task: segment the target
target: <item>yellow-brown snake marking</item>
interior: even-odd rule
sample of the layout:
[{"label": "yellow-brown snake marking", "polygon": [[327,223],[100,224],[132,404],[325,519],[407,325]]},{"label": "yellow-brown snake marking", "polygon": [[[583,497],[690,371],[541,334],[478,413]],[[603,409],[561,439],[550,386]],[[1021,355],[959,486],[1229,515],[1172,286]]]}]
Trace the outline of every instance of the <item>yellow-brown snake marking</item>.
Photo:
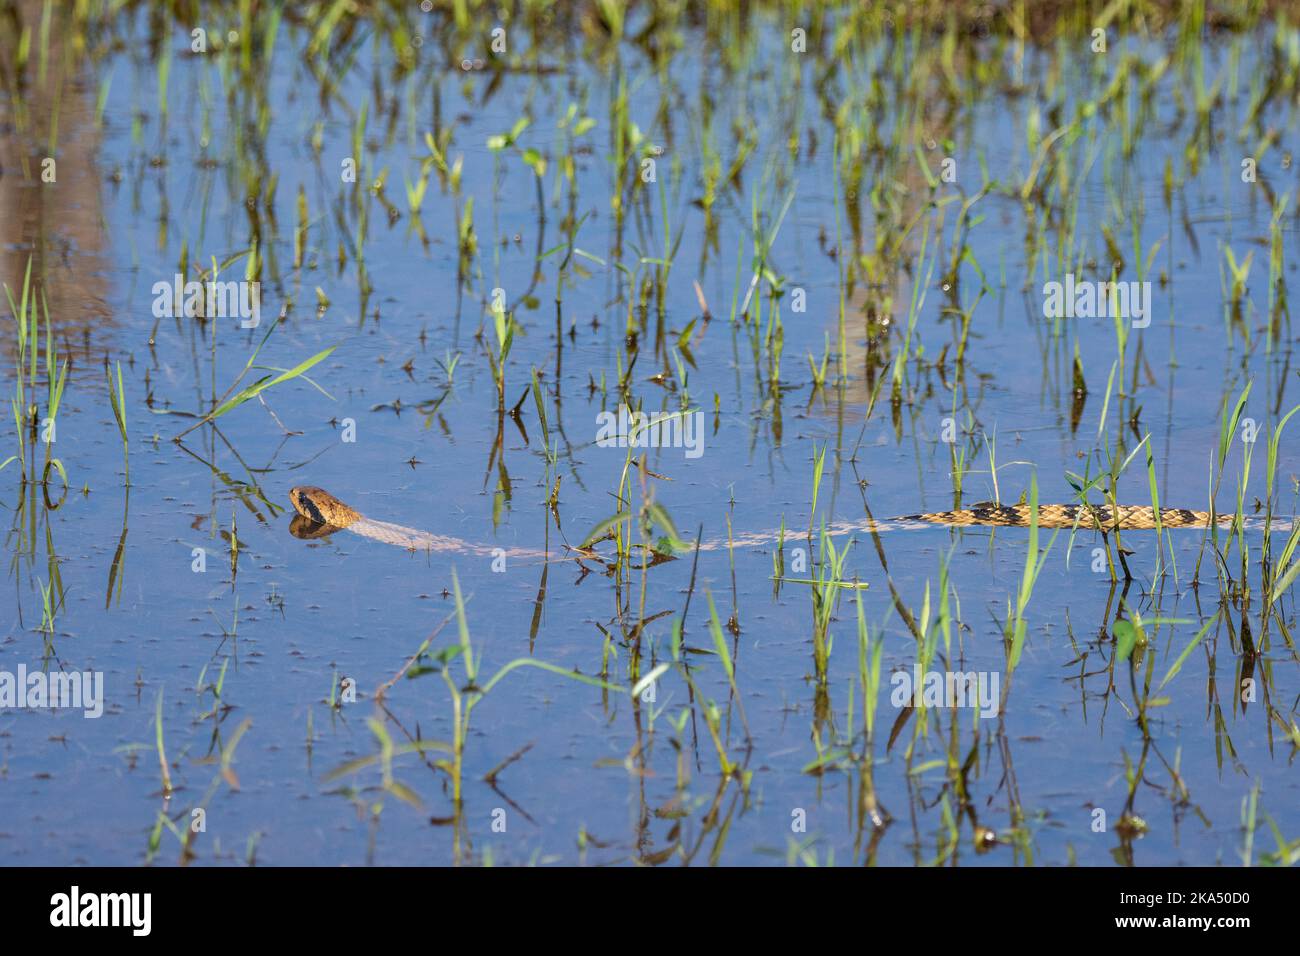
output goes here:
[{"label": "yellow-brown snake marking", "polygon": [[[1171,508],[1160,508],[1158,525],[1155,509],[1149,506],[1094,506],[1048,504],[1039,506],[1038,526],[1047,529],[1077,527],[1107,531],[1155,529],[1159,527],[1208,527],[1211,521],[1210,512]],[[988,525],[993,526],[1029,526],[1031,508],[1024,504],[1011,505],[983,504],[964,510],[911,515],[901,519],[956,526]],[[1219,515],[1214,519],[1221,525],[1231,525],[1232,515]]]}]

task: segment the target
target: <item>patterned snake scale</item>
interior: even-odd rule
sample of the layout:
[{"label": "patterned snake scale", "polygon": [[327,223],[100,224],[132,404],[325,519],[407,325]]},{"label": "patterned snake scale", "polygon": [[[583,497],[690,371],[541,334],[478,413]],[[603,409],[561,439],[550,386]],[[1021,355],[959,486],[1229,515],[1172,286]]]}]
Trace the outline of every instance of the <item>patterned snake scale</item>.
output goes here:
[{"label": "patterned snake scale", "polygon": [[[479,544],[367,518],[321,488],[300,485],[290,490],[289,498],[297,514],[290,529],[297,538],[321,538],[343,529],[377,541],[412,551],[446,552],[490,556],[498,546]],[[830,535],[908,530],[939,526],[963,527],[982,526],[1029,527],[1031,508],[1026,504],[1006,505],[981,503],[968,509],[916,514],[880,521],[869,518],[851,522],[837,522],[826,529]],[[1151,530],[1157,528],[1155,509],[1149,506],[1120,506],[1114,509],[1105,506],[1048,504],[1039,506],[1038,526],[1045,529],[1117,530]],[[1159,513],[1160,528],[1207,528],[1212,521],[1210,512],[1163,507]],[[710,540],[699,544],[700,551],[711,551],[729,547],[752,547],[773,544],[781,538],[779,530],[735,535],[729,540]],[[555,555],[532,549],[505,548],[508,556],[525,559],[554,559]],[[1243,525],[1249,530],[1266,530],[1267,518],[1246,518]],[[1291,531],[1293,522],[1275,517],[1270,531]],[[1221,527],[1230,527],[1234,516],[1219,513],[1213,520]]]}]

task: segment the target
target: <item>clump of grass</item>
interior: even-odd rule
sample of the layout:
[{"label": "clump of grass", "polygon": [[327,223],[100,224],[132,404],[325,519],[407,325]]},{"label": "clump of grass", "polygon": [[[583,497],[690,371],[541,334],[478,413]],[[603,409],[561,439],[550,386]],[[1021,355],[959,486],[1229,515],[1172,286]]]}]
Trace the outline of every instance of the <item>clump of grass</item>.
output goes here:
[{"label": "clump of grass", "polygon": [[[674,621],[671,643],[672,660],[690,690],[692,701],[696,701],[716,754],[719,772],[725,785],[732,780],[738,780],[742,787],[747,789],[752,775],[739,760],[732,758],[727,740],[727,732],[724,727],[722,710],[714,700],[702,692],[691,668],[684,666],[682,658],[683,648],[681,619],[677,617]],[[727,677],[730,690],[735,697],[735,676],[734,665],[710,597],[710,630],[713,637],[715,651]]]},{"label": "clump of grass", "polygon": [[[414,805],[419,805],[418,796],[392,777],[392,760],[404,753],[429,751],[447,755],[434,761],[435,766],[446,773],[452,784],[452,801],[458,815],[462,806],[465,754],[473,711],[508,673],[524,666],[547,671],[578,682],[608,690],[625,690],[617,685],[533,658],[516,658],[504,665],[486,680],[482,680],[482,660],[476,656],[465,611],[465,602],[454,570],[452,578],[458,641],[430,654],[431,641],[426,640],[404,668],[405,678],[414,679],[431,673],[440,674],[448,690],[452,709],[452,737],[451,741],[417,740],[396,746],[381,721],[372,719],[368,724],[380,743],[380,754],[361,757],[346,763],[327,775],[326,780],[332,780],[379,762],[383,775],[383,789]],[[459,659],[461,673],[455,674],[452,666]]]},{"label": "clump of grass", "polygon": [[505,391],[506,363],[513,345],[517,326],[513,312],[507,312],[503,303],[494,303],[492,313],[496,344],[495,352],[491,347],[485,347],[496,387],[499,412],[505,410]]},{"label": "clump of grass", "polygon": [[540,385],[536,368],[532,369],[531,390],[541,429],[543,446],[547,467],[546,479],[549,479],[550,469],[555,466],[558,461],[558,442],[552,442],[550,424]]},{"label": "clump of grass", "polygon": [[[1219,437],[1214,458],[1208,498],[1208,508],[1211,518],[1208,539],[1215,551],[1219,551],[1219,535],[1218,512],[1216,503],[1229,452],[1239,433],[1239,427],[1245,407],[1253,386],[1252,380],[1245,385],[1235,401],[1231,403],[1225,402],[1221,415]],[[1225,577],[1225,562],[1216,561],[1216,571],[1226,591],[1229,585]],[[1201,562],[1205,552],[1202,545],[1193,572],[1193,581],[1198,580]],[[1233,527],[1235,532],[1240,533],[1240,520],[1235,520]],[[1237,519],[1241,517],[1239,499]],[[1247,455],[1251,448],[1247,445]]]},{"label": "clump of grass", "polygon": [[1265,597],[1263,618],[1267,625],[1273,606],[1292,584],[1300,570],[1300,563],[1290,564],[1300,540],[1300,521],[1295,522],[1276,563],[1272,559],[1271,533],[1273,529],[1275,510],[1276,473],[1282,433],[1289,421],[1300,409],[1300,404],[1290,410],[1271,431],[1267,448],[1266,490],[1264,515],[1267,529],[1263,539],[1261,566],[1263,570],[1262,586]]},{"label": "clump of grass", "polygon": [[54,621],[57,604],[54,595],[54,583],[37,582],[41,590],[42,605],[42,620],[39,630],[43,633],[51,636],[54,632]]},{"label": "clump of grass", "polygon": [[1038,494],[1036,478],[1031,477],[1029,496],[1030,516],[1025,564],[1020,584],[1016,594],[1014,610],[1008,600],[1007,616],[1004,626],[1004,636],[1008,649],[1007,665],[1008,681],[1019,662],[1027,635],[1028,622],[1025,614],[1037,579],[1042,570],[1058,532],[1054,532],[1046,547],[1040,552],[1038,546]]},{"label": "clump of grass", "polygon": [[[246,402],[281,383],[301,377],[323,394],[330,396],[305,373],[330,355],[337,346],[331,346],[319,352],[290,369],[257,365],[256,360],[262,349],[279,324],[281,318],[277,317],[247,361],[244,367],[222,396],[214,402],[211,410],[198,416],[197,421],[174,437],[173,441],[178,441],[190,432],[204,425],[215,421]],[[238,386],[253,369],[280,374],[266,374],[242,388]]]},{"label": "clump of grass", "polygon": [[[67,380],[69,360],[65,357],[60,365],[44,290],[40,295],[41,313],[37,312],[37,298],[32,279],[32,261],[29,255],[17,304],[8,285],[4,285],[5,294],[16,323],[18,349],[15,367],[15,395],[11,402],[19,446],[18,453],[0,462],[0,470],[15,461],[27,463],[27,437],[30,433],[33,448],[40,439],[46,445],[44,463],[39,469],[41,484],[48,484],[51,468],[58,472],[66,489],[69,483],[63,462],[52,454],[52,440],[57,432],[57,420]],[[44,368],[46,383],[45,415],[41,416],[37,397],[37,373],[41,334],[40,313],[44,315]],[[33,454],[30,481],[36,481],[37,463]]]}]

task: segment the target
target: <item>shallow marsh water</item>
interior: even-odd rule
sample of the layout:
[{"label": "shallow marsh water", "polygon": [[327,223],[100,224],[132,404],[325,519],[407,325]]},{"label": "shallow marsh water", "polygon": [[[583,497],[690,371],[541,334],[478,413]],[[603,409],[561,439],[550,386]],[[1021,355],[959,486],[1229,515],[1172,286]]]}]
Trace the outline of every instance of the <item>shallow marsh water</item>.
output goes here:
[{"label": "shallow marsh water", "polygon": [[[1251,388],[1228,434],[1218,508],[1265,499],[1268,439],[1298,398],[1292,324],[1279,303],[1294,275],[1296,31],[1265,18],[1222,29],[1184,18],[1110,27],[1108,51],[1095,54],[1083,19],[1019,38],[1004,23],[904,22],[814,4],[807,52],[791,51],[792,14],[780,7],[602,18],[600,5],[512,10],[505,55],[490,51],[495,15],[470,3],[466,24],[409,3],[322,28],[329,3],[309,18],[215,7],[205,53],[193,53],[189,20],[132,6],[54,31],[44,95],[35,51],[4,94],[3,279],[18,298],[28,257],[69,373],[53,443],[23,445],[11,416],[0,425],[9,560],[0,669],[103,672],[105,713],[11,707],[0,710],[0,859],[15,864],[873,863],[898,865],[1229,864],[1295,859],[1298,833],[1296,609],[1289,582],[1267,603],[1258,530],[1237,545],[1195,529],[1123,534],[1132,581],[1112,580],[1101,535],[1015,528],[931,528],[852,536],[829,616],[830,656],[817,664],[812,584],[829,554],[815,526],[1005,500],[1075,501],[1068,477],[1137,454],[1118,480],[1118,501],[1179,507],[1207,508],[1224,418]],[[467,553],[410,553],[343,531],[311,541],[290,534],[289,487],[322,486],[364,515],[491,547],[552,550],[554,563]],[[221,276],[243,279],[256,236],[262,321],[155,317],[153,284],[227,260]],[[1152,282],[1153,316],[1119,343],[1112,318],[1045,319],[1043,282],[1106,278],[1117,255],[1119,280]],[[598,446],[598,414],[621,404],[702,412],[704,453],[648,448],[640,470],[625,449]],[[776,542],[649,563],[605,540],[581,565],[564,552],[621,509],[633,541],[714,539],[786,527],[782,581],[773,581]],[[975,672],[998,680],[998,712],[896,706],[893,674],[912,674],[921,653],[925,670]],[[256,362],[283,371],[332,347],[320,364],[172,441],[217,403],[281,314]],[[1300,451],[1294,423],[1278,442],[1273,507],[1293,516]],[[402,745],[456,739],[452,688],[474,703],[458,771],[447,752]],[[606,681],[605,689],[524,665],[478,696],[491,674],[520,657]],[[104,370],[122,368],[130,483]],[[516,321],[500,404],[492,360],[504,314]],[[5,388],[20,382],[16,319],[6,315]],[[1032,541],[1046,556],[1022,613],[1016,609]],[[39,179],[57,100],[57,181]],[[880,669],[870,731],[862,707],[877,648]],[[458,644],[457,586],[472,650],[437,659]],[[1225,249],[1252,262],[1238,295]],[[432,633],[428,653],[376,700]],[[417,218],[406,191],[428,180]],[[473,250],[461,242],[472,196]],[[35,399],[46,408],[43,350]]]}]

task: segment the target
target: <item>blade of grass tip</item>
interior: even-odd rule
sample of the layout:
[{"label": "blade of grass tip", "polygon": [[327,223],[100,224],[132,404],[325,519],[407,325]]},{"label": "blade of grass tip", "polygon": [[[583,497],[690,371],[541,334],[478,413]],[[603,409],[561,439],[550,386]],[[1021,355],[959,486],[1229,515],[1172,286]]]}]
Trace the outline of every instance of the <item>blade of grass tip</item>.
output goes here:
[{"label": "blade of grass tip", "polygon": [[1271,510],[1271,492],[1274,483],[1280,437],[1287,423],[1300,409],[1300,404],[1290,410],[1279,422],[1270,437],[1268,448],[1268,472],[1266,477],[1268,489],[1270,493],[1268,502]]},{"label": "blade of grass tip", "polygon": [[282,314],[276,316],[271,323],[263,337],[248,359],[244,368],[234,381],[226,394],[228,396],[242,378],[253,366],[256,361],[258,356],[268,340],[279,324],[283,316]]},{"label": "blade of grass tip", "polygon": [[9,286],[5,284],[4,289],[8,303],[18,325],[20,354],[24,354],[27,338],[27,317],[26,313],[29,294],[32,259],[29,255],[24,276],[20,305],[15,305]]},{"label": "blade of grass tip", "polygon": [[1178,674],[1186,660],[1208,631],[1210,627],[1218,618],[1217,612],[1204,625],[1196,634],[1176,660],[1170,667],[1162,680],[1156,689],[1157,694]]},{"label": "blade of grass tip", "polygon": [[732,687],[735,688],[733,665],[717,614],[711,592],[706,590],[706,597],[708,601],[710,612],[710,629],[713,637],[715,648]]},{"label": "blade of grass tip", "polygon": [[653,684],[656,680],[670,669],[670,665],[666,663],[660,663],[638,681],[631,691],[631,697],[637,697]]},{"label": "blade of grass tip", "polygon": [[1115,377],[1118,366],[1118,361],[1112,363],[1112,365],[1108,378],[1107,386],[1099,418],[1097,437],[1100,438],[1104,431],[1107,420],[1110,401],[1114,386]]},{"label": "blade of grass tip", "polygon": [[1036,476],[1031,475],[1030,496],[1030,516],[1028,550],[1017,605],[1014,627],[1012,648],[1008,666],[1012,672],[1017,666],[1027,634],[1027,627],[1023,615],[1037,575],[1038,555],[1038,494]]},{"label": "blade of grass tip", "polygon": [[549,427],[545,408],[540,389],[536,371],[534,367],[532,374],[532,391],[539,419],[543,432],[543,437],[549,447]]},{"label": "blade of grass tip", "polygon": [[815,450],[813,484],[809,531],[809,537],[811,537],[812,529],[816,519],[819,491],[823,473],[826,449],[824,445],[820,450]]},{"label": "blade of grass tip", "polygon": [[1288,568],[1285,564],[1291,557],[1300,538],[1300,524],[1296,524],[1288,538],[1279,567],[1286,567],[1285,571],[1275,584],[1270,595],[1270,603],[1276,603],[1287,590],[1300,572],[1300,561],[1293,561]]},{"label": "blade of grass tip", "polygon": [[[509,662],[496,672],[490,680],[483,685],[482,693],[485,697],[501,679],[513,670],[523,667],[532,667],[562,676],[578,682],[606,690],[618,692],[626,692],[627,688],[593,677],[576,672],[572,669],[531,658],[518,658]],[[667,669],[667,665],[660,665],[651,674],[658,675]]]},{"label": "blade of grass tip", "polygon": [[329,356],[337,346],[331,346],[292,368],[274,377],[265,376],[226,401],[212,412],[205,416],[205,420],[213,420],[217,418],[278,384],[296,378]]},{"label": "blade of grass tip", "polygon": [[119,425],[122,433],[123,441],[127,439],[125,420],[125,393],[120,364],[120,362],[116,362],[117,387],[119,411]]},{"label": "blade of grass tip", "polygon": [[51,397],[49,414],[52,419],[57,417],[58,410],[61,404],[61,400],[65,389],[69,367],[69,360],[65,358],[58,374]]},{"label": "blade of grass tip", "polygon": [[1232,440],[1232,436],[1236,434],[1237,425],[1253,385],[1253,380],[1247,383],[1237,400],[1230,416],[1224,417],[1221,421],[1221,428],[1219,448],[1219,468],[1223,468]]},{"label": "blade of grass tip", "polygon": [[156,708],[156,743],[162,778],[163,789],[165,793],[169,793],[173,790],[165,752],[162,717],[163,694],[160,689],[157,699]]},{"label": "blade of grass tip", "polygon": [[466,618],[463,598],[456,573],[453,569],[452,573],[454,598],[459,640],[464,658],[466,673],[470,683],[474,681],[476,671],[473,659],[470,635]]},{"label": "blade of grass tip", "polygon": [[1149,490],[1153,511],[1156,536],[1155,563],[1155,574],[1160,575],[1163,571],[1163,522],[1153,457],[1149,440],[1149,432],[1143,439],[1146,443],[1146,460]]},{"label": "blade of grass tip", "polygon": [[[252,366],[255,359],[278,322],[278,317],[276,323],[272,323],[262,341],[222,397],[222,403],[220,407],[212,412],[197,416],[198,420],[192,425],[175,436],[173,440],[178,441],[190,432],[207,423],[239,404],[254,397],[258,393],[249,391],[253,386],[247,388],[237,397],[239,401],[231,403],[224,400],[231,394]],[[263,377],[258,383],[265,383],[269,377]]]}]

